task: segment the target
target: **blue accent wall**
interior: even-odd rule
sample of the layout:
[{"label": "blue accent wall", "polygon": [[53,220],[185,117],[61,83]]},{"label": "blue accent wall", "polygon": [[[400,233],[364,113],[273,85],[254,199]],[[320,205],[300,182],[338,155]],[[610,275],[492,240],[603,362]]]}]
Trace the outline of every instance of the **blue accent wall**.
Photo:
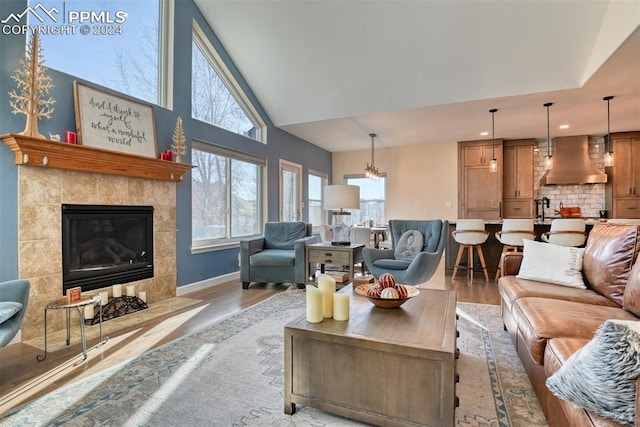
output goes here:
[{"label": "blue accent wall", "polygon": [[[217,38],[200,13],[196,5],[190,0],[176,0],[174,14],[174,51],[173,110],[155,107],[159,152],[170,148],[177,115],[182,117],[185,134],[189,142],[192,137],[267,158],[267,221],[278,221],[279,160],[282,159],[303,165],[303,200],[307,200],[307,175],[309,168],[331,175],[331,153],[275,127]],[[192,23],[195,19],[268,126],[267,133],[268,141],[266,145],[236,134],[191,118],[191,63]],[[195,254],[191,254],[191,189],[190,174],[186,174],[184,181],[177,184],[177,286],[181,286],[238,271],[237,260],[238,248]],[[0,144],[0,281],[14,279],[18,276],[17,196],[18,192],[17,171],[13,154],[4,144]],[[9,106],[8,91],[15,87],[11,76],[24,56],[24,36],[0,35],[0,134],[20,132],[24,129],[25,119],[23,115],[12,115]],[[51,120],[40,120],[39,125],[42,134],[59,133],[65,129],[75,129],[72,86],[74,76],[50,70],[56,88],[50,94],[56,99],[55,112]],[[0,17],[4,18],[10,13],[20,13],[26,8],[26,0],[1,0],[0,5]],[[308,219],[306,202],[302,218]],[[185,161],[189,161],[191,154],[189,145]]]}]

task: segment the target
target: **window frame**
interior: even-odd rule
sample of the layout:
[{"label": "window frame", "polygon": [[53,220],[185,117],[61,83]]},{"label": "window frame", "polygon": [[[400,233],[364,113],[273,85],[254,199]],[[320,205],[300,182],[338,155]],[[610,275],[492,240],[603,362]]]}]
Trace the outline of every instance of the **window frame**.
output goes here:
[{"label": "window frame", "polygon": [[[158,24],[157,55],[158,67],[156,71],[157,89],[157,96],[155,100],[151,101],[123,91],[119,88],[115,87],[111,84],[94,80],[94,75],[90,78],[86,76],[78,75],[78,69],[73,70],[61,69],[55,67],[47,67],[60,72],[73,76],[99,86],[104,87],[109,89],[160,107],[173,110],[173,84],[174,54],[172,48],[174,44],[175,0],[158,0]],[[25,3],[31,7],[32,3],[38,3],[34,0],[29,0]],[[25,50],[29,41],[29,35],[25,39]]]},{"label": "window frame", "polygon": [[[328,174],[324,173],[311,169],[309,169],[307,179],[308,183],[307,196],[307,208],[308,222],[311,223],[311,201],[320,201],[321,215],[321,224],[312,224],[315,225],[324,225],[328,224],[328,212],[324,208],[324,200],[323,196],[324,192],[323,190],[326,185],[328,185]],[[320,178],[321,182],[320,195],[320,199],[311,199],[310,195],[311,193],[309,186],[311,181],[310,176],[314,176]]]},{"label": "window frame", "polygon": [[[191,216],[192,220],[191,231],[191,253],[195,254],[238,247],[241,240],[261,235],[263,227],[265,215],[265,193],[264,184],[266,180],[266,159],[264,158],[205,141],[193,138],[192,143],[192,150],[200,151],[226,158],[228,167],[225,173],[227,180],[226,186],[227,190],[225,196],[229,205],[226,215],[225,222],[227,230],[231,231],[231,215],[233,211],[229,200],[233,194],[232,189],[232,182],[230,178],[233,172],[230,166],[232,160],[236,160],[254,164],[258,167],[256,190],[257,205],[256,210],[257,214],[256,227],[257,233],[249,235],[245,235],[234,237],[198,239],[193,239],[193,209],[191,209]],[[194,174],[192,174],[192,182],[193,184]],[[193,196],[193,186],[192,188],[192,198]]]},{"label": "window frame", "polygon": [[[387,210],[386,206],[387,202],[387,188],[388,190],[387,173],[380,173],[379,177],[384,179],[384,195],[383,193],[384,201],[384,211],[386,217]],[[370,180],[372,179],[367,177],[363,174],[351,174],[349,175],[344,175],[343,177],[345,184],[349,184],[349,179],[366,179]],[[388,220],[385,216],[384,224],[388,222]],[[361,205],[363,199],[361,195],[360,200]],[[362,209],[359,210],[362,211]]]},{"label": "window frame", "polygon": [[[193,116],[193,111],[191,114],[192,119],[220,128],[244,137],[252,141],[267,143],[267,127],[266,123],[240,86],[227,66],[195,19],[193,19],[192,39],[198,46],[202,54],[212,67],[246,115],[256,128],[256,139],[247,136],[216,125]],[[193,51],[192,53],[192,68],[193,66]]]}]

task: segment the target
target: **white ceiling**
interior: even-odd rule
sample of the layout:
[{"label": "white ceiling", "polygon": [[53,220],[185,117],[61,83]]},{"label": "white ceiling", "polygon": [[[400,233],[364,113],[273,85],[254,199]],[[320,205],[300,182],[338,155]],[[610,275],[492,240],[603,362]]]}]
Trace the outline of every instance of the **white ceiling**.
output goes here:
[{"label": "white ceiling", "polygon": [[[498,108],[495,118],[495,138],[547,138],[545,101],[554,103],[550,110],[551,137],[582,134],[597,135],[606,134],[606,102],[601,98],[611,94],[611,132],[640,130],[640,1],[596,0],[385,0],[194,0],[275,125],[331,152],[365,149],[370,146],[369,132],[377,132],[376,147],[383,147],[491,138],[479,133],[491,130],[490,108]],[[570,129],[557,129],[560,124],[570,124]]]}]

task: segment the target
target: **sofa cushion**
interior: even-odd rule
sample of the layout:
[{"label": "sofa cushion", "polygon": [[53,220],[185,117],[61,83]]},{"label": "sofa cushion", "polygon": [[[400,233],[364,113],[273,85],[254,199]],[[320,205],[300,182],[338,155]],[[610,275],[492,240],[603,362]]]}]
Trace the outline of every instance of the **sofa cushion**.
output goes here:
[{"label": "sofa cushion", "polygon": [[591,339],[599,326],[608,319],[637,320],[637,317],[621,308],[594,305],[575,302],[533,297],[524,297],[516,300],[513,304],[512,314],[518,326],[518,330],[527,346],[533,360],[538,364],[543,365],[546,343],[548,339],[560,337],[567,337]]},{"label": "sofa cushion", "polygon": [[633,267],[623,295],[623,308],[633,313],[638,316],[640,316],[640,262],[637,260]]},{"label": "sofa cushion", "polygon": [[621,305],[623,304],[623,294],[632,268],[637,258],[640,242],[640,226],[623,224],[596,224],[589,234],[585,250],[583,264],[583,270],[586,281],[590,287]]},{"label": "sofa cushion", "polygon": [[272,249],[268,249],[250,256],[249,262],[252,267],[264,266],[267,267],[290,267],[295,266],[295,254],[294,250]]},{"label": "sofa cushion", "polygon": [[566,247],[549,243],[543,243],[525,239],[523,243],[524,246],[522,263],[517,277],[525,279],[536,280],[549,283],[576,288],[586,289],[582,276],[582,265],[584,249],[572,247]]},{"label": "sofa cushion", "polygon": [[602,416],[614,419],[622,423],[633,425],[635,421],[635,383],[640,374],[640,321],[607,320],[597,331],[593,339],[567,359],[557,372],[546,380],[546,385],[555,395]]},{"label": "sofa cushion", "polygon": [[265,242],[265,248],[270,249],[294,249],[294,241],[305,237],[307,233],[307,225],[303,222],[274,222],[270,223],[266,223],[264,236]]},{"label": "sofa cushion", "polygon": [[8,320],[21,310],[23,306],[20,302],[6,301],[2,301],[0,304],[0,324]]},{"label": "sofa cushion", "polygon": [[557,372],[564,363],[577,351],[586,345],[591,340],[584,338],[571,338],[561,337],[548,340],[545,350],[544,361],[544,367],[546,376],[549,377]]},{"label": "sofa cushion", "polygon": [[559,286],[552,284],[518,278],[514,276],[504,276],[499,279],[498,285],[501,298],[504,302],[506,307],[510,310],[513,302],[519,298],[526,297],[552,298],[553,299],[571,301],[604,306],[619,307],[619,305],[595,291],[590,289],[581,289]]},{"label": "sofa cushion", "polygon": [[409,261],[414,259],[422,250],[424,239],[422,233],[416,230],[410,230],[403,233],[396,245],[394,255],[396,259],[405,260]]}]

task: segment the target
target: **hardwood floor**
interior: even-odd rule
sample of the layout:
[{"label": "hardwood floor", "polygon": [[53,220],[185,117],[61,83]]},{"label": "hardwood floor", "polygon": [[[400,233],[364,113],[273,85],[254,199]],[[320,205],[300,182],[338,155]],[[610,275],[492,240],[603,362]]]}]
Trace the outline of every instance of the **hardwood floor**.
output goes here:
[{"label": "hardwood floor", "polygon": [[[81,361],[81,345],[76,343],[56,352],[49,353],[44,361],[38,362],[35,355],[41,354],[41,350],[23,343],[13,344],[0,349],[0,414],[69,383],[116,365],[140,354],[202,328],[287,289],[287,285],[261,284],[252,284],[249,289],[243,290],[240,281],[234,281],[184,295],[202,302],[175,312],[168,316],[153,319],[110,333],[107,344],[89,351],[87,361]],[[444,275],[444,260],[439,269],[430,281],[419,286],[437,289],[451,289],[457,291],[457,301],[497,305],[500,301],[496,283],[476,278],[470,284],[461,272],[456,280]],[[88,346],[98,345],[98,339],[88,340]]]}]

